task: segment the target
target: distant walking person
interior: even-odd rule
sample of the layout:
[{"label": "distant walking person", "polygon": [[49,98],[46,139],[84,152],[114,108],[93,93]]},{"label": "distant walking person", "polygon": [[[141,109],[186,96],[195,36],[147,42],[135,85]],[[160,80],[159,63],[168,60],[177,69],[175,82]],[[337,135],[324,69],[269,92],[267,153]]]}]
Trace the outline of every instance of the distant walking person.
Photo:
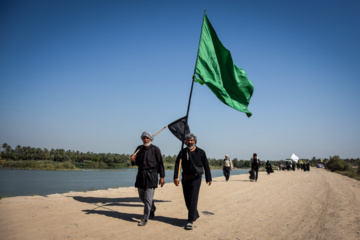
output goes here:
[{"label": "distant walking person", "polygon": [[260,161],[257,157],[257,154],[255,153],[254,152],[253,157],[251,160],[251,168],[253,172],[254,176],[253,181],[254,179],[256,183],[257,182],[258,176],[258,171],[260,167]]},{"label": "distant walking person", "polygon": [[272,166],[269,160],[268,160],[265,165],[266,170],[268,174],[273,173],[274,172],[272,168]]},{"label": "distant walking person", "polygon": [[[205,172],[205,179],[206,183],[210,186],[212,182],[212,178],[208,161],[205,151],[196,146],[197,141],[197,137],[192,133],[190,133],[185,136],[186,148],[182,149],[179,154],[177,158],[175,163],[174,178],[174,184],[179,187],[179,167],[183,168],[182,175],[182,181],[183,193],[187,209],[188,209],[188,221],[185,227],[188,231],[193,229],[193,222],[199,218],[199,214],[197,208],[199,194],[202,178],[202,176]],[[180,166],[180,158],[181,160],[181,166]]]},{"label": "distant walking person", "polygon": [[151,132],[142,132],[141,138],[144,144],[137,147],[135,153],[131,155],[131,163],[138,166],[138,172],[136,178],[135,186],[138,190],[139,197],[144,204],[144,216],[138,224],[140,226],[145,226],[149,218],[154,218],[156,209],[153,198],[154,198],[155,188],[159,187],[158,186],[158,174],[160,174],[159,184],[163,187],[165,174],[163,162],[161,152],[157,146],[153,145],[152,146],[153,136]]},{"label": "distant walking person", "polygon": [[223,161],[223,168],[222,166],[223,171],[226,181],[228,181],[230,176],[230,170],[231,172],[233,168],[233,164],[232,161],[229,157],[227,153],[225,156],[225,159]]}]

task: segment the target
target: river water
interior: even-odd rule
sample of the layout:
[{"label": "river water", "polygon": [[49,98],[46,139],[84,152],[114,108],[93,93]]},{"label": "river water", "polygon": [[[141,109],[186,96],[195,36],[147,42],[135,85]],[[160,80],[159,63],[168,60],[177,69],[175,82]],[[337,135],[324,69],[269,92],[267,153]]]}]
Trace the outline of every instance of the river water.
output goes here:
[{"label": "river water", "polygon": [[[64,193],[74,191],[82,191],[101,190],[111,188],[125,187],[134,186],[135,179],[137,173],[137,169],[111,170],[93,170],[71,171],[54,171],[32,170],[20,170],[6,169],[0,167],[0,197],[28,196],[29,195],[46,195],[58,193]],[[173,170],[166,170],[165,175],[165,183],[173,183]],[[234,169],[231,173],[231,175],[236,175],[248,173],[249,170],[243,169]],[[223,176],[222,170],[211,170],[213,178]]]}]

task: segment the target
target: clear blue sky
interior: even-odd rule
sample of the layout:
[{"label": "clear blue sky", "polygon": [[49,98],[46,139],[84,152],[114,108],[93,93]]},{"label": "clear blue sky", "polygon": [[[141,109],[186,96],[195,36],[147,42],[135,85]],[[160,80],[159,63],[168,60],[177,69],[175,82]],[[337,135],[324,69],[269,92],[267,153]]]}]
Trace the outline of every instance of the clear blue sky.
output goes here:
[{"label": "clear blue sky", "polygon": [[[210,158],[222,158],[227,153],[232,158],[249,159],[255,151],[262,160],[277,160],[289,158],[293,152],[301,158],[327,158],[336,154],[343,158],[360,158],[360,78],[360,1],[353,0],[235,1],[84,1],[63,1],[1,0],[0,5],[0,144],[7,143],[14,148],[18,145],[45,148],[60,148],[85,152],[131,154],[141,142],[140,136],[143,131],[156,132],[166,125],[186,114],[204,10],[225,47],[231,52],[235,64],[246,71],[255,89],[248,108],[254,114],[251,118],[221,103],[207,87],[195,82],[189,117],[190,128],[198,137],[198,146],[204,149]],[[176,155],[180,149],[180,142],[167,129],[156,136],[154,142],[165,155]]]}]

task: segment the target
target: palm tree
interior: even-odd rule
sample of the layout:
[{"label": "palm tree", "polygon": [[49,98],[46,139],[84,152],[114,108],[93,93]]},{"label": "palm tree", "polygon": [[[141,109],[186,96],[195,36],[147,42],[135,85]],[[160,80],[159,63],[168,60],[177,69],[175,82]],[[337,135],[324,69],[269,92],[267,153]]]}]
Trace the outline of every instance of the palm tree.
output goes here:
[{"label": "palm tree", "polygon": [[16,159],[17,160],[21,159],[22,155],[22,147],[19,145],[17,145],[15,149],[15,153]]},{"label": "palm tree", "polygon": [[7,149],[5,148],[9,145],[7,143],[3,143],[2,146],[3,149]]},{"label": "palm tree", "polygon": [[6,151],[2,152],[2,156],[4,159],[9,158],[11,158],[9,159],[13,158],[13,154],[11,154],[12,148],[11,150],[11,146],[6,143],[5,142],[2,146],[3,150],[4,148],[5,150]]},{"label": "palm tree", "polygon": [[10,152],[11,150],[11,146],[6,143],[3,143],[2,148],[5,149],[5,152]]},{"label": "palm tree", "polygon": [[50,153],[48,149],[46,148],[43,149],[43,154],[44,160],[49,160],[50,158]]}]

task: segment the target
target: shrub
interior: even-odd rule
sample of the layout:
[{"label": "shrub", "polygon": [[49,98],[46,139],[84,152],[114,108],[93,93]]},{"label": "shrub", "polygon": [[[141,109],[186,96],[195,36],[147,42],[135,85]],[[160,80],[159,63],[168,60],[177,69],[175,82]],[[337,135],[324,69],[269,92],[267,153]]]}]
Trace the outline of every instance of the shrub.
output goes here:
[{"label": "shrub", "polygon": [[339,156],[333,156],[330,161],[327,163],[326,167],[332,171],[332,172],[337,171],[346,171],[350,169],[350,165],[346,162],[340,159]]}]

